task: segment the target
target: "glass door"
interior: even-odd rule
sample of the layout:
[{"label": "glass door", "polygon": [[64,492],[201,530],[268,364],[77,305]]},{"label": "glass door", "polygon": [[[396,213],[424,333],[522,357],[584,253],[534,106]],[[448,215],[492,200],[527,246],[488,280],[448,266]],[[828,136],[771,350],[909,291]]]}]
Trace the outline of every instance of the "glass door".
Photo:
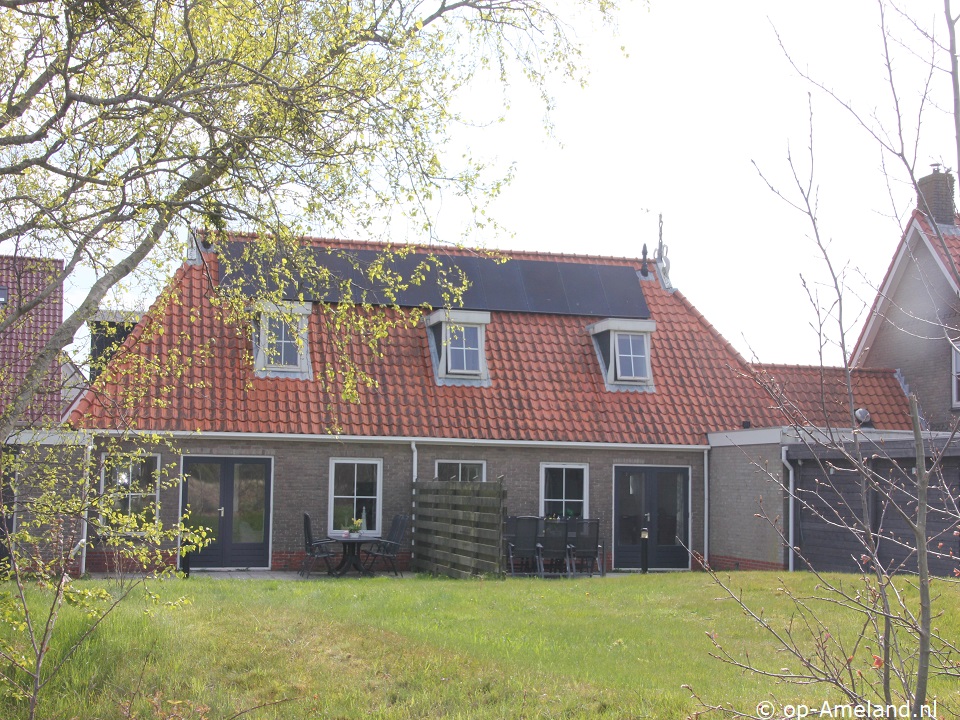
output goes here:
[{"label": "glass door", "polygon": [[620,568],[641,568],[643,564],[643,536],[646,531],[647,568],[688,568],[688,556],[684,544],[688,542],[688,473],[687,469],[619,466],[614,471],[614,566]]},{"label": "glass door", "polygon": [[183,483],[183,506],[191,512],[187,524],[191,528],[205,527],[212,542],[190,558],[190,567],[269,567],[269,538],[271,461],[267,459],[217,458],[184,458]]}]

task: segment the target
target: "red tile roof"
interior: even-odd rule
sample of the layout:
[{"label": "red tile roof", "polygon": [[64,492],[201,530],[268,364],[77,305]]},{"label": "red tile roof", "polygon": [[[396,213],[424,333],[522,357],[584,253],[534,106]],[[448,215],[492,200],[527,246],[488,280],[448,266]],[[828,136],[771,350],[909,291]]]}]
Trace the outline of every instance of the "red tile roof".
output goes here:
[{"label": "red tile roof", "polygon": [[[360,388],[358,405],[339,400],[339,377],[329,389],[319,380],[258,378],[249,366],[250,341],[239,328],[224,325],[210,301],[217,272],[215,255],[203,255],[211,267],[183,266],[171,284],[180,291],[174,302],[155,305],[119,351],[111,367],[152,365],[146,384],[107,372],[71,414],[73,424],[99,428],[132,427],[149,430],[297,434],[326,434],[336,424],[339,435],[353,436],[681,445],[705,445],[707,432],[738,429],[746,419],[755,427],[783,425],[783,416],[753,379],[750,367],[681,293],[665,290],[655,276],[655,265],[650,263],[651,280],[641,284],[656,328],[650,343],[654,392],[611,391],[606,388],[594,344],[585,327],[597,319],[565,315],[494,312],[486,331],[486,355],[490,373],[489,387],[440,386],[435,381],[427,334],[423,325],[395,329],[381,347],[383,356],[375,359],[365,348],[354,348],[356,361],[374,377],[377,386]],[[325,363],[333,359],[328,317],[315,305],[310,319],[309,338],[314,377],[323,379]],[[641,267],[639,260],[511,252],[508,257]]]},{"label": "red tile roof", "polygon": [[[850,402],[844,368],[811,366],[756,364],[757,378],[777,404],[782,405],[788,415],[793,415],[797,424],[823,427],[851,427]],[[880,430],[910,430],[909,404],[895,370],[857,369],[852,371],[853,408],[867,408],[874,427]]]},{"label": "red tile roof", "polygon": [[[18,320],[0,335],[0,407],[4,407],[19,387],[36,356],[62,322],[63,306],[62,287],[57,287],[52,294]],[[53,275],[63,268],[62,261],[37,258],[0,256],[0,286],[7,288],[7,303],[0,306],[0,319],[6,316],[31,300],[50,282]],[[36,400],[23,419],[29,421],[36,420],[42,416],[57,418],[61,410],[61,385],[58,368],[54,365],[51,369],[49,380],[43,384]]]}]

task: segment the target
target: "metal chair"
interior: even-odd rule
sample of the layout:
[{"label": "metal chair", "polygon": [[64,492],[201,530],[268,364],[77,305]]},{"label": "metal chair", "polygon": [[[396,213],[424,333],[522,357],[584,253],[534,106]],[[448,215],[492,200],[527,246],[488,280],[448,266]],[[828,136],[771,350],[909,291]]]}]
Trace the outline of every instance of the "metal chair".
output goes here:
[{"label": "metal chair", "polygon": [[392,520],[390,529],[386,538],[381,539],[369,550],[365,549],[361,550],[366,561],[365,569],[369,571],[378,558],[383,560],[389,564],[393,570],[394,574],[402,576],[402,572],[398,572],[396,561],[397,556],[402,546],[402,542],[410,517],[406,515],[395,515]]},{"label": "metal chair", "polygon": [[536,546],[537,552],[537,564],[538,574],[541,578],[545,576],[545,568],[548,561],[559,568],[559,562],[563,560],[564,575],[572,578],[571,563],[571,546],[568,539],[568,533],[567,520],[562,519],[556,520],[543,520],[543,533]]},{"label": "metal chair", "polygon": [[602,546],[599,539],[599,529],[600,523],[599,519],[580,519],[570,521],[572,531],[571,536],[572,542],[571,559],[574,572],[576,572],[578,561],[581,567],[586,566],[588,574],[592,576],[594,568],[603,576],[605,571]]},{"label": "metal chair", "polygon": [[312,532],[311,519],[308,513],[303,513],[303,519],[305,554],[299,574],[303,577],[308,578],[317,559],[323,559],[328,569],[328,574],[332,574],[334,567],[332,563],[332,558],[336,557],[336,553],[331,549],[336,543],[332,540],[327,539],[315,540]]},{"label": "metal chair", "polygon": [[507,552],[511,576],[516,576],[518,566],[522,571],[526,569],[529,575],[535,572],[537,567],[537,538],[540,521],[539,517],[529,516],[515,517],[513,524],[513,537],[507,542]]}]

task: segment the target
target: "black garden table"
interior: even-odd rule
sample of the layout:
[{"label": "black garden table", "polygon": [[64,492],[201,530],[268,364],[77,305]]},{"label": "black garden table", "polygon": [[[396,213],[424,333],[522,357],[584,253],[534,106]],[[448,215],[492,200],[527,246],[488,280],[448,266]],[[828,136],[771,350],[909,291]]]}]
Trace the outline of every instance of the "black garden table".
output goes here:
[{"label": "black garden table", "polygon": [[340,543],[342,547],[342,556],[340,562],[333,570],[333,574],[339,577],[345,575],[351,568],[356,569],[360,575],[372,576],[373,572],[363,567],[359,552],[362,545],[366,543],[370,544],[378,542],[380,538],[361,534],[346,536],[342,534],[329,534],[328,538]]}]

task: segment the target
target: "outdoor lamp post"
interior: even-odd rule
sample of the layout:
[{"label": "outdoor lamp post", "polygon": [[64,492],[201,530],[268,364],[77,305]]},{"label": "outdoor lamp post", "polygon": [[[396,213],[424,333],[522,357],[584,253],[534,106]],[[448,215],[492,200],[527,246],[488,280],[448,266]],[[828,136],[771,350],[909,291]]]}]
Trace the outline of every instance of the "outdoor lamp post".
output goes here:
[{"label": "outdoor lamp post", "polygon": [[643,573],[648,573],[648,550],[649,532],[648,528],[645,527],[641,529],[640,537],[641,543],[641,569]]}]

